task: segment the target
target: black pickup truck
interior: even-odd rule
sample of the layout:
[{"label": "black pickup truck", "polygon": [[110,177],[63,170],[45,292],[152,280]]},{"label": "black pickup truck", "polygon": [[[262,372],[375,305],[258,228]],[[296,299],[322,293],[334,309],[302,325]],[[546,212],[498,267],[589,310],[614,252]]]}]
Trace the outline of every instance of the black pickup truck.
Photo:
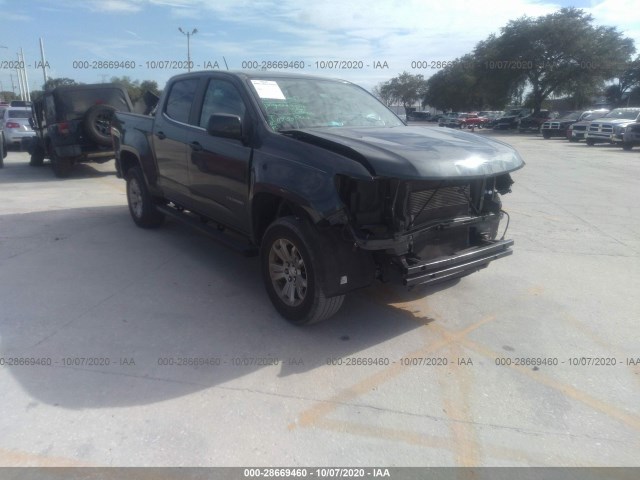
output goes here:
[{"label": "black pickup truck", "polygon": [[213,72],[183,74],[170,79],[152,117],[117,111],[112,127],[118,175],[126,179],[129,209],[135,223],[144,228],[158,227],[167,215],[182,220],[247,255],[259,254],[266,291],[279,314],[295,324],[309,324],[332,316],[341,306],[345,293],[371,285],[376,279],[396,281],[410,287],[461,277],[487,266],[492,261],[510,254],[513,241],[505,239],[499,224],[504,215],[500,196],[510,191],[512,180],[509,173],[525,165],[517,152],[508,145],[471,133],[407,125],[365,90],[346,81],[292,74]]}]

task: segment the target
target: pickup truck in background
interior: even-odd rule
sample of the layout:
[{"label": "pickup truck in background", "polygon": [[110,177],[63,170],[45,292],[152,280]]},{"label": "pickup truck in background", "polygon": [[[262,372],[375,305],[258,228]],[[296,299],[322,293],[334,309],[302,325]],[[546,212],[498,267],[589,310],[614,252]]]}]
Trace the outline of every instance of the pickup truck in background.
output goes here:
[{"label": "pickup truck in background", "polygon": [[346,81],[292,74],[263,72],[243,73],[209,71],[184,74],[169,79],[153,116],[116,112],[112,128],[118,176],[125,178],[129,209],[134,222],[142,228],[160,227],[166,215],[179,219],[247,255],[259,254],[263,279],[269,298],[281,316],[296,324],[308,324],[328,318],[339,310],[346,293],[371,285],[376,279],[398,282],[410,287],[464,277],[511,253],[512,240],[505,239],[501,195],[508,193],[513,182],[509,173],[525,165],[516,150],[501,142],[459,131],[408,126],[367,91]]}]

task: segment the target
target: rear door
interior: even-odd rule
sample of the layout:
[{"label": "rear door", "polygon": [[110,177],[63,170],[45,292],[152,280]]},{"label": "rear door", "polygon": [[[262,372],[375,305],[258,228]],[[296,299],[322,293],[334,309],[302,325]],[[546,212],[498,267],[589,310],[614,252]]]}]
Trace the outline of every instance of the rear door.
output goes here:
[{"label": "rear door", "polygon": [[200,211],[206,215],[243,232],[249,232],[249,222],[248,195],[250,164],[252,156],[252,147],[241,140],[216,137],[209,135],[206,130],[211,114],[231,114],[240,117],[245,132],[251,122],[247,99],[229,78],[210,76],[207,80],[198,117],[198,126],[190,129],[187,138],[188,150],[187,154],[190,184],[190,192]]},{"label": "rear door", "polygon": [[152,135],[152,142],[158,166],[158,182],[169,199],[176,201],[185,206],[190,206],[189,183],[189,174],[187,160],[187,135],[191,127],[189,121],[200,78],[195,76],[175,80],[170,86],[164,103],[155,118]]}]

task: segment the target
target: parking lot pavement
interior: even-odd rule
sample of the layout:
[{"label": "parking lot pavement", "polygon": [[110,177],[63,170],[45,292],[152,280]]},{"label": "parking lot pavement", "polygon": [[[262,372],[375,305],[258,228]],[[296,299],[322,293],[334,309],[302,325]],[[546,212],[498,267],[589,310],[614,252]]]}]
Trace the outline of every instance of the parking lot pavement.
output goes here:
[{"label": "parking lot pavement", "polygon": [[377,286],[349,296],[338,316],[306,329],[290,326],[273,311],[259,278],[259,261],[242,257],[173,221],[155,232],[136,228],[129,217],[123,182],[115,177],[113,163],[79,166],[68,180],[55,179],[49,167],[29,168],[27,154],[11,151],[0,174],[0,405],[0,465],[77,466],[299,466],[473,466],[636,466],[640,444],[639,241],[640,152],[501,133],[495,137],[516,146],[528,165],[514,174],[513,193],[504,197],[504,207],[511,215],[508,237],[515,238],[515,254],[453,284],[406,293],[397,287]]}]

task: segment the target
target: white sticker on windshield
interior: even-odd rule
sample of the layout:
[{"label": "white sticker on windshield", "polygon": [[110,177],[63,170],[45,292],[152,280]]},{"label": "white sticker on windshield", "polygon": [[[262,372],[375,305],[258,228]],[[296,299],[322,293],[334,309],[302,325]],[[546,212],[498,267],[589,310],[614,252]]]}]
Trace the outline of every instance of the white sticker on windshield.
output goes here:
[{"label": "white sticker on windshield", "polygon": [[258,94],[260,98],[267,99],[276,99],[285,100],[285,96],[278,85],[276,81],[262,80],[251,80],[252,83]]}]

